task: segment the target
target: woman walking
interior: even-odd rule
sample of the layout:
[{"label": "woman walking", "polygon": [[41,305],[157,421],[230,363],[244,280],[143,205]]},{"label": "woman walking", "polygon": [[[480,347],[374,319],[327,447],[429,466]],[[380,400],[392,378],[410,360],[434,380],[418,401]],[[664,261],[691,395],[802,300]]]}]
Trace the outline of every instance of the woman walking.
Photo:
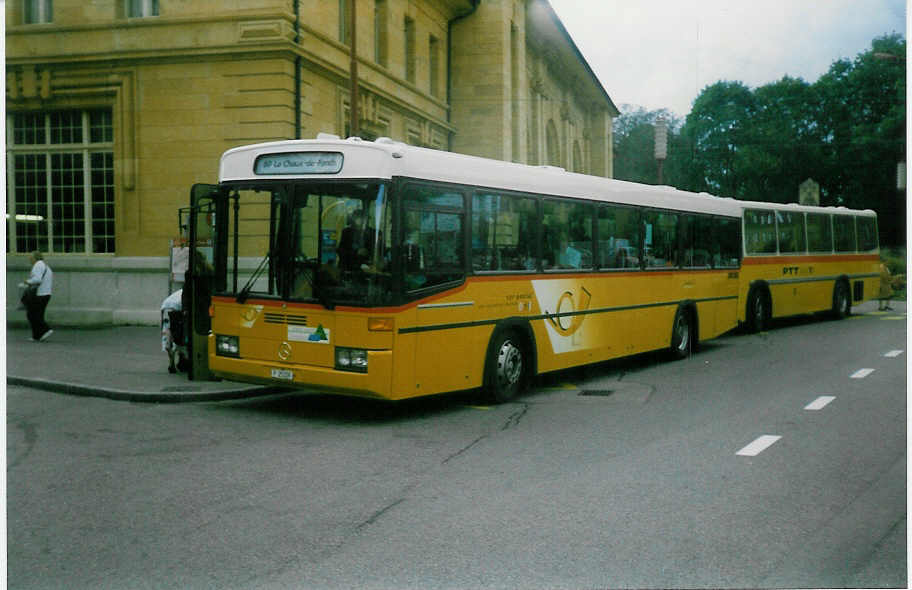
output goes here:
[{"label": "woman walking", "polygon": [[45,311],[51,297],[53,278],[53,272],[44,260],[41,252],[36,250],[30,254],[29,259],[32,266],[29,278],[24,282],[27,292],[31,287],[34,291],[33,296],[24,297],[23,302],[26,308],[27,316],[32,332],[31,341],[45,341],[54,333],[45,320]]}]

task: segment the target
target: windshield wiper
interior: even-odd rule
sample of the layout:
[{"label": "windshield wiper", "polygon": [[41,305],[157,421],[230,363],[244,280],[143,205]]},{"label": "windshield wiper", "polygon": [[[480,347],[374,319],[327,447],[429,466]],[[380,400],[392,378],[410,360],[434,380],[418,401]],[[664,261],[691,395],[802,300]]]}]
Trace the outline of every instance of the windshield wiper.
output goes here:
[{"label": "windshield wiper", "polygon": [[267,252],[267,253],[250,278],[246,283],[236,298],[236,301],[243,304],[247,299],[254,285],[266,267],[271,257],[271,252]]}]

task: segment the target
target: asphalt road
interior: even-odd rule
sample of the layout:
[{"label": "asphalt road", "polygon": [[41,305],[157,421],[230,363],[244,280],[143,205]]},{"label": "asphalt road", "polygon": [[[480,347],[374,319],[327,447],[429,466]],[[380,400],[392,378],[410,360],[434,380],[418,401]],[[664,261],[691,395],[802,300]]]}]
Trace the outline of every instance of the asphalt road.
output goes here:
[{"label": "asphalt road", "polygon": [[906,587],[906,321],[867,314],[842,321],[794,320],[759,335],[732,335],[707,344],[692,358],[674,363],[654,354],[545,377],[520,402],[480,407],[472,396],[451,396],[393,405],[338,398],[284,395],[254,400],[203,404],[149,405],[67,396],[10,386],[7,392],[7,562],[9,588],[429,588]]}]

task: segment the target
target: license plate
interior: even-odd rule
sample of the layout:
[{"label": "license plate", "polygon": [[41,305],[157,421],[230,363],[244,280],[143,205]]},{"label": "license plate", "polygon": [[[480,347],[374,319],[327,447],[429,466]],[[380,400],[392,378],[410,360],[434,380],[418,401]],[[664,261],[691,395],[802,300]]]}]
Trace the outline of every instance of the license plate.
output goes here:
[{"label": "license plate", "polygon": [[288,369],[283,369],[271,368],[271,377],[275,379],[285,380],[289,381],[293,380],[294,374],[292,370]]}]

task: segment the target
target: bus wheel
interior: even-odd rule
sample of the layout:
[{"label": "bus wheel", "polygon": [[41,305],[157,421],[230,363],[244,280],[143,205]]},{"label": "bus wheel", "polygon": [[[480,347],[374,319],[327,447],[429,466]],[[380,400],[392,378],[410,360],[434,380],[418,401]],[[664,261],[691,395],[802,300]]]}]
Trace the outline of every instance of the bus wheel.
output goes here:
[{"label": "bus wheel", "polygon": [[769,311],[765,294],[762,290],[757,289],[749,296],[747,311],[747,325],[749,333],[757,333],[763,330],[768,319]]},{"label": "bus wheel", "polygon": [[836,319],[841,319],[851,314],[851,301],[848,287],[845,281],[839,281],[835,284],[833,299],[833,308],[832,312]]},{"label": "bus wheel", "polygon": [[514,331],[504,330],[497,334],[492,344],[488,361],[487,390],[488,397],[495,403],[503,403],[511,400],[522,390],[524,374],[526,367],[524,350],[521,342]]},{"label": "bus wheel", "polygon": [[689,356],[693,347],[693,338],[694,332],[692,322],[692,317],[688,310],[684,308],[679,308],[676,313],[673,324],[671,345],[670,349],[675,359],[683,359]]}]

